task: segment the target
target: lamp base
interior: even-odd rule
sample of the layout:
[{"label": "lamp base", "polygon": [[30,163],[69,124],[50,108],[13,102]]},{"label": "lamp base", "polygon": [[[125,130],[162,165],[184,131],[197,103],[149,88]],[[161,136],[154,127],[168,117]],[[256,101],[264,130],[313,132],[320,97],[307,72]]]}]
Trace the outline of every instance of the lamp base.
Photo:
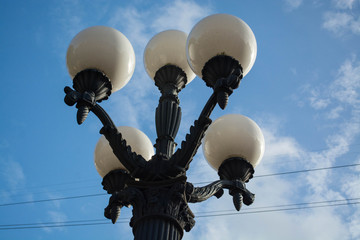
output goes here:
[{"label": "lamp base", "polygon": [[73,88],[80,93],[89,92],[93,92],[95,95],[95,99],[97,102],[101,102],[102,100],[106,100],[110,96],[112,88],[112,85],[108,77],[102,72],[95,69],[87,69],[80,72],[74,77],[73,82]]},{"label": "lamp base", "polygon": [[229,56],[225,55],[218,55],[208,60],[210,61],[206,62],[202,70],[202,73],[203,79],[208,87],[214,88],[215,85],[218,80],[222,78],[227,78],[232,74],[236,73],[236,71],[240,71],[241,76],[240,79],[242,78],[242,68],[239,62],[235,59]]},{"label": "lamp base", "polygon": [[182,90],[185,86],[187,82],[187,80],[186,73],[180,68],[174,65],[165,65],[158,70],[154,76],[155,84],[159,89],[163,95],[169,95],[167,94],[175,95]]},{"label": "lamp base", "polygon": [[255,195],[246,189],[245,182],[247,182],[253,177],[254,169],[252,165],[246,160],[242,158],[238,157],[233,157],[235,158],[230,158],[224,161],[219,168],[218,173],[221,179],[234,181],[237,187],[231,188],[229,190],[229,194],[233,196],[233,203],[237,211],[239,211],[242,205],[242,202],[247,205],[254,203]]},{"label": "lamp base", "polygon": [[238,157],[233,157],[235,158],[230,158],[224,161],[220,166],[218,170],[218,174],[220,177],[220,179],[233,180],[240,180],[244,182],[248,182],[253,176],[254,170],[253,166],[246,160],[242,158]]},{"label": "lamp base", "polygon": [[107,100],[111,93],[112,85],[108,77],[102,72],[95,69],[85,69],[76,75],[73,80],[73,87],[75,91],[69,87],[65,87],[64,92],[65,90],[66,95],[64,100],[67,105],[71,106],[77,103],[76,107],[78,108],[77,117],[77,121],[79,125],[83,123],[87,117],[89,112],[92,107],[96,105],[96,102],[100,102],[103,100]]}]

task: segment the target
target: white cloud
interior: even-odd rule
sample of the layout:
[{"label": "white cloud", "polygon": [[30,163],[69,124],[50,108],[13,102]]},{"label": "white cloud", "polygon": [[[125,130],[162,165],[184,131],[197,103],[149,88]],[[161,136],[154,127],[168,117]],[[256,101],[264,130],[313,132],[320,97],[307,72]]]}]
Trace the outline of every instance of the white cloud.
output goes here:
[{"label": "white cloud", "polygon": [[352,9],[353,6],[356,0],[333,0],[333,2],[336,8],[343,9]]},{"label": "white cloud", "polygon": [[113,13],[111,13],[112,16],[109,21],[109,26],[116,28],[120,31],[125,34],[132,44],[136,53],[138,48],[143,49],[147,42],[149,37],[147,30],[147,26],[148,24],[146,20],[150,18],[151,12],[148,10],[139,12],[139,10],[133,7],[128,7],[126,8],[120,8],[116,9]]},{"label": "white cloud", "polygon": [[4,159],[0,157],[0,176],[7,185],[3,187],[10,189],[8,190],[14,191],[25,182],[25,176],[23,170],[23,169],[20,163],[13,160],[9,158]]},{"label": "white cloud", "polygon": [[[66,221],[68,220],[67,216],[63,213],[59,211],[51,210],[47,212],[48,216],[50,219],[49,223],[50,222],[55,222],[60,224],[57,225],[61,225],[61,223]],[[63,227],[49,228],[46,224],[45,226],[44,224],[42,229],[46,232],[50,233],[51,232],[54,230],[60,231],[64,231],[67,229]]]},{"label": "white cloud", "polygon": [[[258,210],[257,207],[287,204],[298,202],[305,202],[306,196],[299,194],[303,191],[300,189],[308,187],[308,183],[302,179],[302,176],[294,175],[290,178],[273,177],[263,178],[254,178],[247,185],[248,189],[256,194],[256,199],[252,206],[244,206],[240,211],[241,215],[201,218],[195,218],[197,223],[192,231],[184,235],[184,240],[199,239],[199,235],[203,239],[239,239],[239,237],[246,239],[328,239],[349,239],[349,233],[346,225],[333,208],[274,212],[270,213],[246,214],[246,212]],[[293,137],[279,135],[279,125],[274,124],[275,120],[270,120],[266,127],[262,127],[265,136],[267,149],[269,149],[265,154],[263,162],[258,166],[256,175],[265,172],[277,172],[285,165],[275,160],[276,156],[281,158],[285,163],[292,159],[303,160],[304,154],[303,150]],[[226,190],[224,196],[220,199],[213,198],[204,203],[198,204],[197,208],[193,209],[193,205],[190,207],[196,212],[218,210],[229,210],[233,208],[231,199]],[[214,176],[214,171],[204,165],[204,161],[200,163],[197,161],[203,159],[196,159],[196,176],[201,179],[201,176],[208,178],[209,174],[215,180]],[[302,165],[301,161],[296,161],[298,165],[297,168]],[[228,212],[236,213],[235,210]],[[194,214],[199,216],[204,214]],[[281,231],[278,230],[281,225]]]},{"label": "white cloud", "polygon": [[303,2],[303,0],[284,0],[286,10],[288,11],[292,11],[300,7],[300,6]]},{"label": "white cloud", "polygon": [[331,85],[332,96],[341,102],[355,106],[358,106],[360,102],[359,96],[360,84],[360,62],[356,62],[355,56],[353,58],[345,61],[341,67],[338,72],[338,77],[335,82]]},{"label": "white cloud", "polygon": [[[360,91],[360,63],[354,57],[345,61],[341,66],[335,79],[329,86],[324,88],[319,94],[319,96],[325,95],[329,97],[334,104],[329,104],[324,112],[325,117],[334,116],[338,121],[334,129],[335,131],[327,137],[325,142],[329,149],[318,152],[309,153],[308,158],[312,167],[319,167],[330,166],[336,163],[338,159],[348,153],[351,146],[360,132],[360,127],[358,123],[360,116],[360,100],[358,92]],[[359,197],[358,192],[360,181],[358,177],[359,171],[355,169],[352,173],[351,170],[343,179],[339,186],[333,186],[334,173],[331,171],[320,171],[307,175],[306,179],[311,193],[311,198],[316,199],[324,199],[328,200],[336,198],[352,198]],[[350,214],[349,219],[344,219],[342,224],[347,226],[348,230],[351,234],[351,239],[356,239],[360,236],[360,232],[358,222],[360,222],[360,208],[355,206]],[[340,110],[343,116],[340,120],[338,115]]]},{"label": "white cloud", "polygon": [[343,12],[327,12],[324,14],[324,18],[323,27],[328,30],[339,36],[341,36],[349,32],[355,34],[360,34],[360,17],[354,17],[351,13]]},{"label": "white cloud", "polygon": [[[200,228],[197,235],[202,237],[201,239],[215,240],[216,239],[252,239],[256,240],[271,239],[286,239],[299,240],[308,239],[321,240],[326,239],[330,240],[341,239],[349,239],[349,234],[342,224],[340,219],[334,216],[332,212],[327,209],[318,209],[313,211],[307,211],[305,210],[274,213],[250,214],[244,214],[228,217],[220,217],[208,218],[205,223],[202,219],[197,221],[200,223],[194,227]],[[223,201],[214,201],[209,208],[227,204]],[[184,239],[200,239],[195,237],[185,235]]]},{"label": "white cloud", "polygon": [[266,140],[266,144],[265,155],[266,161],[264,162],[270,161],[271,163],[280,157],[282,158],[286,158],[289,160],[295,159],[299,159],[303,154],[303,151],[300,146],[294,138],[287,136],[279,136],[275,131],[273,127],[269,128],[268,126],[267,128],[263,128],[262,131]]},{"label": "white cloud", "polygon": [[317,110],[326,108],[331,102],[330,99],[326,98],[324,98],[320,97],[318,91],[314,90],[311,90],[311,97],[309,98],[311,107],[312,107]]},{"label": "white cloud", "polygon": [[156,34],[160,31],[174,28],[190,32],[190,28],[202,17],[204,17],[210,13],[210,7],[206,5],[200,5],[194,1],[180,0],[168,2],[163,7],[155,6],[146,10],[139,10],[133,7],[122,7],[114,10],[113,16],[109,21],[109,25],[120,30],[130,41],[133,45],[136,57],[136,66],[133,78],[124,89],[110,97],[112,106],[111,115],[115,120],[120,118],[121,124],[129,125],[139,127],[143,124],[150,126],[154,125],[154,110],[157,104],[158,98],[160,95],[158,90],[154,83],[145,72],[143,64],[143,52],[148,41]]},{"label": "white cloud", "polygon": [[[359,175],[360,169],[354,169],[343,176],[339,182],[335,171],[315,171],[304,174],[294,174],[287,176],[254,178],[247,185],[249,190],[256,194],[256,200],[252,206],[244,206],[241,215],[203,218],[197,218],[195,228],[189,233],[185,234],[184,239],[196,239],[200,236],[205,239],[236,239],[240,237],[246,239],[358,239],[360,235],[360,209],[358,205],[353,206],[331,207],[274,212],[272,213],[246,214],[246,212],[258,207],[303,202],[325,201],[360,197],[358,193],[360,181]],[[292,137],[281,134],[281,121],[268,116],[258,121],[262,127],[266,142],[266,150],[263,161],[257,168],[255,175],[284,171],[281,169],[303,169],[333,166],[337,163],[338,159],[348,153],[351,146],[360,132],[358,121],[360,117],[360,106],[359,97],[356,93],[360,91],[358,70],[360,63],[354,58],[345,61],[340,67],[337,75],[331,83],[315,93],[307,92],[312,97],[316,96],[316,100],[323,99],[328,99],[326,104],[316,110],[327,121],[330,113],[336,115],[340,112],[347,117],[342,118],[336,117],[337,123],[329,135],[319,140],[328,147],[320,151],[307,151]],[[200,181],[217,180],[216,175],[212,169],[207,167],[201,155],[195,159],[191,176]],[[232,201],[225,190],[225,196],[218,200],[214,198],[196,206],[194,211],[228,210],[232,209]],[[309,98],[309,106],[314,108],[314,101]]]},{"label": "white cloud", "polygon": [[181,30],[185,32],[189,33],[191,29],[197,21],[211,13],[211,8],[208,6],[200,5],[193,1],[175,0],[177,1],[170,2],[165,6],[159,9],[158,18],[153,21],[151,25],[153,29],[157,32],[163,31],[169,29],[174,29]]},{"label": "white cloud", "polygon": [[[328,148],[329,149],[319,152],[309,153],[308,158],[312,166],[317,167],[331,166],[335,163],[337,159],[345,154],[349,151],[349,147],[353,142],[355,138],[360,132],[360,127],[357,120],[360,119],[360,99],[358,93],[360,89],[360,64],[353,56],[353,58],[344,62],[341,66],[335,79],[329,86],[325,87],[320,91],[315,94],[317,99],[325,98],[329,98],[329,103],[320,108],[316,108],[317,110],[321,109],[325,119],[338,119],[339,121],[336,125],[335,131],[324,140]],[[331,177],[331,171],[321,171],[308,175],[307,180],[312,189],[314,194],[318,197],[321,196],[325,198],[333,194],[329,189],[329,184],[332,182]],[[309,99],[310,105],[314,108],[314,93],[310,92],[311,97]],[[343,118],[339,119],[339,114],[341,111]]]},{"label": "white cloud", "polygon": [[351,114],[352,118],[348,120],[355,121],[359,114],[358,111],[360,108],[360,99],[359,95],[360,87],[360,62],[356,60],[355,55],[350,59],[345,60],[339,69],[337,74],[334,80],[325,86],[317,89],[310,89],[307,85],[302,89],[309,94],[308,99],[309,103],[311,107],[317,110],[321,110],[326,111],[325,115],[329,119],[337,119],[340,113],[344,114],[345,113]]},{"label": "white cloud", "polygon": [[335,119],[339,118],[340,114],[344,109],[343,107],[339,106],[337,107],[336,107],[330,110],[330,111],[327,115],[328,118],[331,119]]}]

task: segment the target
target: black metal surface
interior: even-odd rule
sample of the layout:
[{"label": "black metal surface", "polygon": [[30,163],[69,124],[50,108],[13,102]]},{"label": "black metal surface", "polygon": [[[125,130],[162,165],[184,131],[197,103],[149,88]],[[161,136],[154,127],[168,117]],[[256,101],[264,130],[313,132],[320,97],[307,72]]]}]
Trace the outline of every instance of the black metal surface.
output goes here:
[{"label": "black metal surface", "polygon": [[206,83],[206,85],[214,89],[215,92],[217,92],[217,101],[221,109],[225,109],[226,105],[227,105],[229,96],[231,95],[234,89],[238,88],[240,82],[243,77],[243,71],[241,66],[239,62],[235,59],[229,56],[225,55],[217,55],[209,60],[205,65],[202,71],[202,75],[203,79]]},{"label": "black metal surface", "polygon": [[204,81],[205,81],[207,86],[213,88],[219,79],[223,78],[227,78],[231,75],[233,74],[240,69],[241,73],[241,75],[240,80],[242,77],[242,68],[239,62],[235,59],[229,56],[225,55],[217,55],[212,58],[207,62],[205,64],[203,69],[202,70],[202,77]]},{"label": "black metal surface", "polygon": [[238,157],[233,157],[235,158],[230,158],[225,160],[220,166],[218,172],[220,179],[228,180],[232,180],[236,183],[234,188],[229,188],[229,194],[233,196],[233,203],[237,211],[239,211],[243,201],[245,205],[249,205],[253,203],[255,198],[255,195],[246,189],[245,182],[247,182],[253,177],[254,169],[252,165],[246,160],[242,158]]},{"label": "black metal surface", "polygon": [[104,187],[112,196],[110,197],[109,204],[105,209],[104,215],[115,223],[120,213],[122,207],[132,205],[133,209],[133,216],[129,225],[133,227],[135,239],[173,239],[168,236],[175,236],[175,239],[181,239],[184,230],[189,231],[195,225],[194,216],[187,204],[186,197],[186,191],[187,185],[185,176],[169,180],[152,182],[146,181],[137,181],[129,176],[125,171],[119,170],[115,170],[106,175],[102,183]]},{"label": "black metal surface", "polygon": [[156,86],[158,87],[162,95],[159,100],[159,104],[156,110],[155,119],[158,138],[157,138],[155,146],[156,150],[156,154],[160,155],[161,153],[168,160],[173,154],[176,146],[175,139],[180,125],[181,117],[181,109],[179,106],[180,102],[178,98],[178,94],[185,86],[187,79],[185,72],[180,68],[176,66],[172,65],[166,65],[157,71],[154,78]]},{"label": "black metal surface", "polygon": [[107,139],[115,155],[127,170],[114,170],[105,176],[102,183],[105,190],[111,195],[108,206],[104,209],[104,215],[115,223],[119,216],[123,206],[133,206],[133,216],[130,223],[136,240],[153,239],[163,240],[167,239],[180,240],[183,235],[183,230],[190,231],[195,224],[194,215],[188,206],[188,202],[194,203],[204,201],[213,196],[219,198],[223,195],[224,189],[228,189],[233,198],[235,208],[239,210],[243,201],[247,206],[254,201],[254,195],[246,189],[245,184],[252,176],[254,172],[250,163],[243,159],[236,158],[228,159],[220,166],[219,171],[220,180],[203,187],[195,187],[190,183],[186,182],[186,172],[200,145],[205,132],[211,122],[210,116],[217,103],[223,109],[227,106],[228,98],[239,85],[242,75],[242,69],[238,61],[223,55],[212,58],[205,66],[203,70],[203,76],[207,85],[213,88],[214,92],[209,98],[202,111],[179,148],[175,151],[176,144],[175,139],[181,120],[181,109],[179,105],[178,93],[184,88],[187,81],[185,73],[178,67],[171,65],[166,65],[157,72],[154,78],[155,82],[161,93],[155,116],[157,135],[156,146],[156,153],[149,162],[142,157],[133,152],[124,139],[107,113],[97,103],[108,98],[111,93],[111,84],[108,78],[99,71],[92,69],[85,70],[77,75],[74,80],[74,90],[69,87],[65,88],[65,103],[70,106],[76,105],[78,112],[77,120],[80,125],[86,118],[87,114],[91,111],[99,118],[103,125],[100,131]]}]

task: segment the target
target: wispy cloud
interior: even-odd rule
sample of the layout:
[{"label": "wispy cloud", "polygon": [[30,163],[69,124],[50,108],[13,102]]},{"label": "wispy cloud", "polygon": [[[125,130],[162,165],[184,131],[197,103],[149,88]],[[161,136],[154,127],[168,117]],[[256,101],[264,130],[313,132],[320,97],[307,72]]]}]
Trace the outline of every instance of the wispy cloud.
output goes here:
[{"label": "wispy cloud", "polygon": [[355,4],[358,0],[333,0],[332,3],[336,11],[329,11],[325,12],[323,17],[324,21],[322,27],[338,36],[342,36],[349,33],[359,35],[360,33],[360,17],[353,12]]},{"label": "wispy cloud", "polygon": [[324,20],[323,27],[328,30],[339,36],[341,36],[349,32],[355,34],[360,34],[360,17],[356,17],[351,14],[352,13],[342,12],[326,12],[324,15]]},{"label": "wispy cloud", "polygon": [[313,89],[309,92],[311,93],[311,97],[309,98],[311,107],[312,107],[317,110],[326,108],[331,102],[329,98],[323,98],[319,97],[319,91],[314,89]]},{"label": "wispy cloud", "polygon": [[303,0],[284,0],[285,8],[288,11],[292,11],[300,7],[303,2]]},{"label": "wispy cloud", "polygon": [[124,89],[111,96],[112,108],[111,115],[120,120],[122,124],[127,124],[138,127],[144,124],[154,130],[154,127],[150,127],[154,125],[154,110],[160,95],[157,88],[145,71],[143,63],[143,52],[148,41],[156,34],[161,31],[168,29],[177,29],[189,32],[192,27],[199,19],[208,15],[211,11],[211,7],[206,5],[200,5],[194,1],[184,0],[179,0],[168,2],[162,6],[153,6],[147,9],[140,10],[133,7],[121,7],[113,10],[114,13],[109,20],[109,25],[120,30],[130,41],[133,45],[136,57],[136,66],[133,78]]},{"label": "wispy cloud", "polygon": [[26,187],[26,176],[24,172],[23,167],[20,162],[16,161],[9,156],[0,156],[0,181],[2,184],[0,190],[0,203],[9,203],[14,201],[18,196],[22,196],[25,201],[29,201],[33,200],[33,194],[28,191]]},{"label": "wispy cloud", "polygon": [[212,12],[211,7],[197,4],[195,1],[189,1],[177,0],[173,2],[169,2],[166,6],[159,8],[159,13],[157,19],[155,19],[151,25],[153,29],[157,32],[163,31],[169,29],[174,29],[181,30],[185,32],[189,33],[195,23]]},{"label": "wispy cloud", "polygon": [[[268,178],[253,178],[248,185],[248,189],[256,194],[256,201],[251,207],[244,206],[240,212],[240,215],[203,218],[197,218],[197,223],[194,230],[187,235],[185,235],[185,239],[196,239],[200,236],[205,239],[238,239],[240,234],[241,238],[248,239],[335,239],[350,239],[347,223],[336,212],[331,209],[315,209],[295,211],[280,211],[271,213],[247,214],[248,211],[257,211],[257,207],[287,204],[304,201],[309,201],[304,195],[300,194],[301,189],[309,187],[308,182],[303,180],[300,175],[289,178],[274,177]],[[276,172],[285,165],[290,166],[287,162],[296,159],[295,164],[298,168],[304,164],[300,161],[306,157],[306,152],[294,138],[280,134],[281,128],[280,122],[276,119],[267,118],[263,120],[262,129],[265,136],[267,149],[263,161],[256,170],[257,174],[262,173]],[[225,195],[220,199],[213,199],[201,204],[195,211],[228,210],[232,210],[232,201],[225,190]],[[196,172],[197,176],[214,176],[213,170],[209,168],[202,166],[201,173]],[[282,231],[279,232],[278,226],[282,226]],[[319,229],[328,229],[325,231],[319,231]],[[276,160],[280,158],[282,162]],[[199,165],[194,167],[199,169]],[[241,229],[246,229],[246,231],[241,231]],[[260,225],[261,231],[258,230]]]},{"label": "wispy cloud", "polygon": [[[50,218],[49,222],[52,222],[59,223],[60,226],[62,224],[60,223],[67,221],[68,219],[66,215],[62,212],[54,210],[50,210],[48,211],[47,212],[49,220]],[[67,229],[63,227],[49,228],[48,226],[44,225],[43,224],[43,228],[42,228],[44,231],[49,233],[54,231],[55,230],[60,231],[64,231]]]},{"label": "wispy cloud", "polygon": [[[333,121],[337,121],[332,134],[327,136],[324,142],[328,148],[319,152],[309,152],[308,155],[309,162],[312,166],[317,167],[331,166],[337,162],[339,158],[343,156],[349,152],[351,146],[360,132],[360,126],[359,122],[360,116],[360,97],[358,93],[360,90],[360,63],[354,56],[348,59],[341,65],[335,78],[330,84],[319,91],[316,97],[318,102],[322,99],[330,99],[331,103],[324,106],[318,113],[324,117],[324,122],[327,118]],[[352,175],[350,172],[340,186],[334,188],[332,178],[334,178],[332,171],[321,171],[311,174],[306,177],[306,181],[308,182],[309,196],[315,199],[326,199],[326,200],[343,197],[348,198],[352,198],[359,197],[358,188],[360,183],[358,178],[359,172],[356,168]],[[355,225],[360,221],[359,215],[360,209],[355,207],[351,217],[351,221],[347,226],[353,240],[360,236],[359,225]],[[318,110],[320,109],[312,105],[314,95],[309,98],[310,106]],[[339,112],[341,112],[341,119]]]},{"label": "wispy cloud", "polygon": [[8,185],[9,189],[15,189],[25,182],[25,177],[22,166],[17,162],[13,160],[9,159],[3,160],[5,159],[0,159],[0,163],[1,175],[2,177]]},{"label": "wispy cloud", "polygon": [[308,87],[304,87],[304,91],[309,93],[308,100],[311,107],[317,110],[323,110],[327,116],[334,119],[339,116],[339,112],[345,111],[345,110],[353,115],[353,119],[357,117],[360,106],[360,98],[359,94],[360,88],[360,63],[354,56],[349,59],[345,60],[343,64],[340,67],[338,71],[335,79],[326,86],[321,86],[316,89],[312,89]]},{"label": "wispy cloud", "polygon": [[333,0],[333,4],[334,4],[336,8],[343,9],[352,9],[354,4],[357,0]]},{"label": "wispy cloud", "polygon": [[[337,208],[319,208],[295,211],[281,211],[270,214],[264,213],[260,215],[245,213],[257,207],[305,202],[358,198],[360,196],[358,192],[360,184],[360,169],[356,168],[334,183],[338,176],[334,171],[316,171],[302,175],[295,175],[279,177],[255,178],[249,182],[248,189],[257,194],[255,203],[249,207],[244,206],[240,215],[209,218],[198,218],[196,228],[184,239],[196,239],[200,235],[206,239],[237,239],[239,232],[234,230],[240,227],[247,230],[241,232],[241,237],[245,239],[334,239],[358,239],[360,235],[360,208],[356,206],[348,206],[345,210],[351,208],[346,218],[343,214],[343,211]],[[338,121],[328,136],[318,140],[326,145],[326,149],[318,151],[306,150],[295,138],[281,134],[281,122],[275,117],[268,116],[258,119],[266,139],[266,150],[263,161],[256,169],[256,174],[280,172],[286,169],[300,169],[326,167],[335,165],[339,159],[349,152],[351,146],[360,132],[360,126],[358,122],[360,118],[360,106],[359,97],[356,93],[360,90],[359,68],[360,64],[355,57],[344,61],[339,68],[338,73],[330,84],[318,90],[315,95],[309,88],[307,106],[315,109],[317,113],[327,121]],[[216,180],[216,175],[211,168],[207,167],[202,155],[193,161],[196,171],[190,176],[199,181]],[[218,200],[215,198],[196,207],[194,211],[231,210],[231,200],[227,195]],[[329,119],[329,114],[337,115],[337,111],[350,117]],[[313,103],[326,98],[328,102],[320,107]],[[280,224],[283,230],[279,233],[278,228]],[[261,226],[261,231],[256,230]]]}]

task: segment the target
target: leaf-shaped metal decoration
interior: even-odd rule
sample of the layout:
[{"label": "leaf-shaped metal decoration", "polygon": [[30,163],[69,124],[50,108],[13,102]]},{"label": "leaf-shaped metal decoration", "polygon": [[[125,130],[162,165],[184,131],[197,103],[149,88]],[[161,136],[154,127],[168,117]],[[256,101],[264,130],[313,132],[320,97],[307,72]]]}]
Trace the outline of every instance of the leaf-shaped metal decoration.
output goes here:
[{"label": "leaf-shaped metal decoration", "polygon": [[90,108],[88,106],[84,105],[83,105],[79,107],[78,106],[77,117],[77,123],[80,125],[85,121],[87,117],[89,112],[90,112]]},{"label": "leaf-shaped metal decoration", "polygon": [[217,101],[219,105],[219,106],[221,109],[225,109],[225,107],[226,107],[228,103],[229,95],[227,92],[222,91],[217,93]]},{"label": "leaf-shaped metal decoration", "polygon": [[111,220],[113,224],[115,224],[117,220],[120,215],[121,210],[121,206],[116,205],[112,206],[112,207],[110,211]]},{"label": "leaf-shaped metal decoration", "polygon": [[233,202],[234,206],[237,211],[240,211],[242,204],[243,196],[239,193],[241,192],[235,192],[231,195],[233,196]]}]

